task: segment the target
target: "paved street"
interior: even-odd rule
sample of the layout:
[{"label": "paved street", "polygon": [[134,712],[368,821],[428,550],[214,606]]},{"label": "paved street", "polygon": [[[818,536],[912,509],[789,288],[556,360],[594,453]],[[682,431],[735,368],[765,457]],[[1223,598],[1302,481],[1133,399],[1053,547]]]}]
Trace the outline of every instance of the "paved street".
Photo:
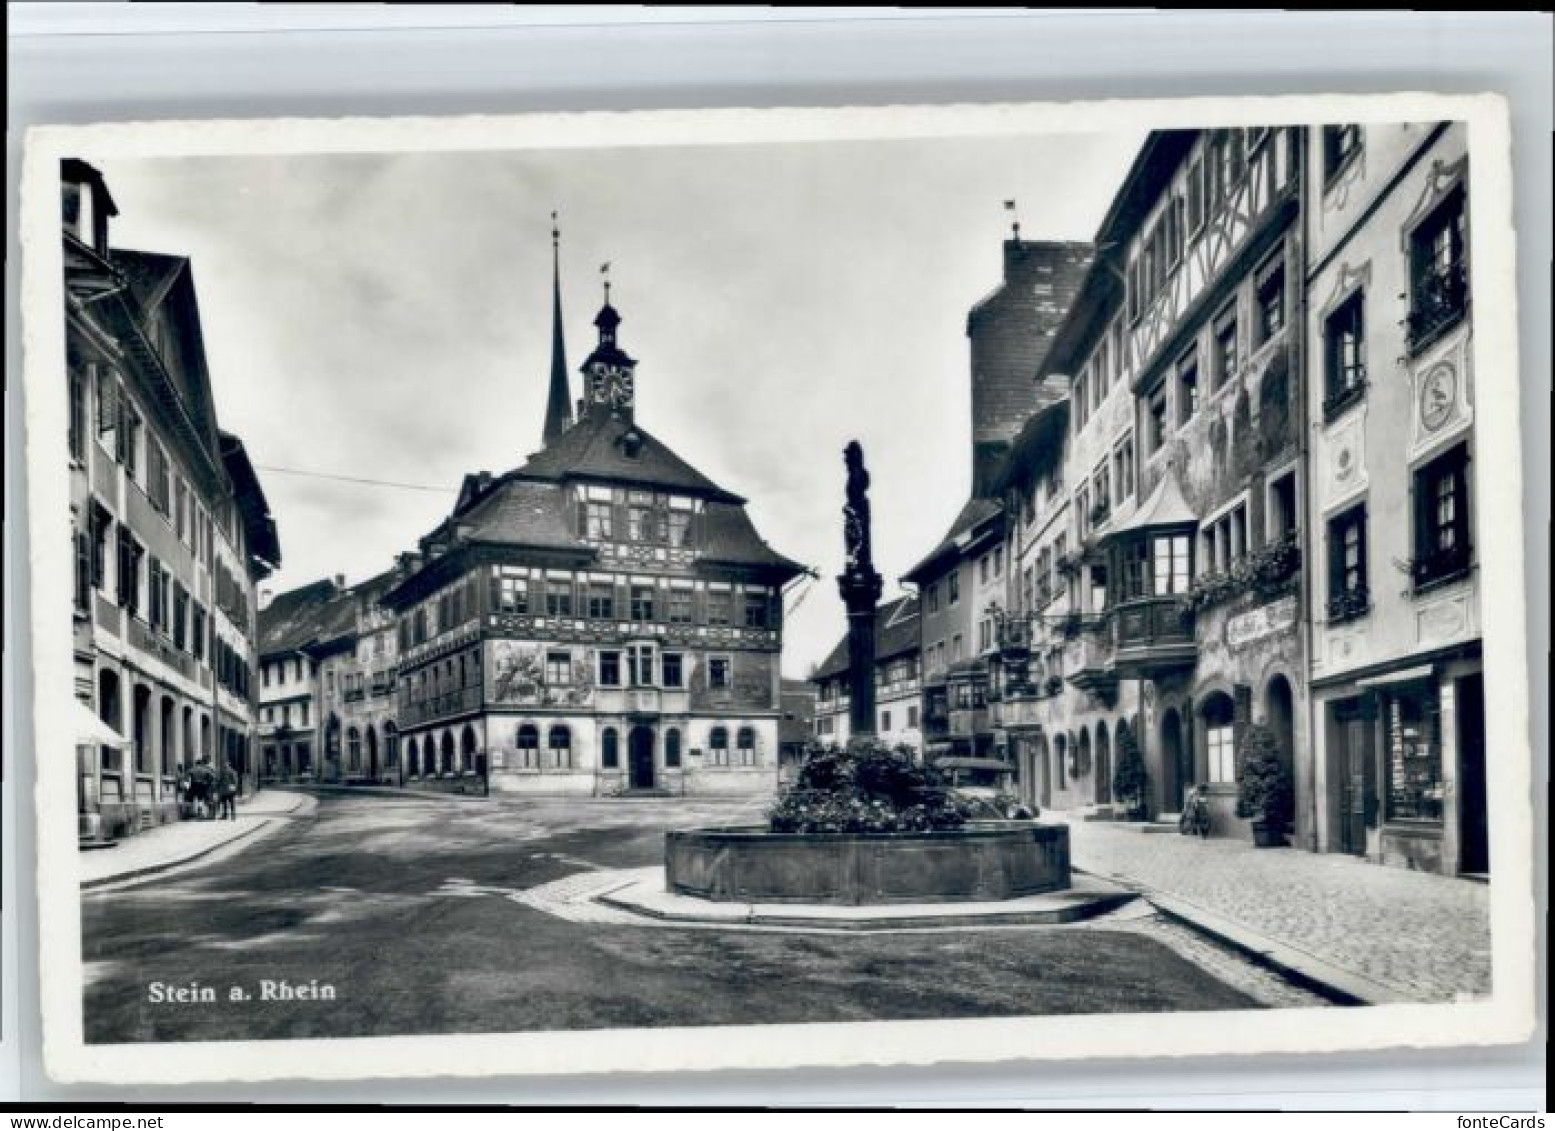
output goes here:
[{"label": "paved street", "polygon": [[1126,826],[1078,821],[1070,824],[1073,865],[1101,876],[1115,876],[1231,920],[1263,936],[1387,986],[1411,1001],[1453,1000],[1458,994],[1488,994],[1491,982],[1488,885],[1376,865],[1346,855],[1310,853],[1290,848],[1261,850],[1241,841],[1143,834]]},{"label": "paved street", "polygon": [[473,802],[324,796],[315,808],[274,818],[284,826],[247,851],[125,886],[82,893],[88,1041],[247,1039],[581,1028],[1246,1008],[1260,1004],[1314,1004],[1272,991],[1266,976],[1197,942],[1184,951],[1170,927],[1137,919],[1081,927],[891,933],[877,936],[639,925],[555,912],[556,893],[571,890],[591,871],[648,867],[661,861],[664,828],[753,818],[730,804],[671,801]]}]

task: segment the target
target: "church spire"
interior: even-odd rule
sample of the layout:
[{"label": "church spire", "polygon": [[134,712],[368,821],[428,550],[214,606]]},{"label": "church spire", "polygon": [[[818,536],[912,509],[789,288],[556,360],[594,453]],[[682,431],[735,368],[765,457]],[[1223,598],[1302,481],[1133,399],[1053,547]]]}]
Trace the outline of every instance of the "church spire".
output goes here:
[{"label": "church spire", "polygon": [[572,423],[570,387],[566,359],[561,307],[559,272],[559,229],[557,225],[557,214],[552,212],[553,262],[553,325],[551,366],[548,399],[543,432],[543,445],[550,446]]}]

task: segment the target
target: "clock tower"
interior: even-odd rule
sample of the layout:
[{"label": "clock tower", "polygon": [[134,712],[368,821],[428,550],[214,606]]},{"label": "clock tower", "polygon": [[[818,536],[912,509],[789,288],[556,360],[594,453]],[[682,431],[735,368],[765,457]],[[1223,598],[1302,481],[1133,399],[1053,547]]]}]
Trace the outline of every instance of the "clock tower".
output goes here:
[{"label": "clock tower", "polygon": [[609,291],[607,282],[605,303],[593,321],[599,332],[599,343],[582,366],[587,412],[606,411],[632,418],[635,402],[635,361],[619,347],[617,333],[621,317],[609,301]]}]

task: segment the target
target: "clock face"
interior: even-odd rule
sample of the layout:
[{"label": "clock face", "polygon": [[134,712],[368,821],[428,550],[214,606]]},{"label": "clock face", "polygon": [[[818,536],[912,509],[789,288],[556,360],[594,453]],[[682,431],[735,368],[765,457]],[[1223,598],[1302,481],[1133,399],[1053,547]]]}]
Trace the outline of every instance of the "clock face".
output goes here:
[{"label": "clock face", "polygon": [[617,373],[610,386],[610,398],[612,403],[620,407],[631,407],[633,400],[633,381],[631,372],[622,371]]},{"label": "clock face", "polygon": [[1456,390],[1456,373],[1452,366],[1444,362],[1433,367],[1423,378],[1420,387],[1420,411],[1422,423],[1428,431],[1435,431],[1442,427],[1453,414]]}]

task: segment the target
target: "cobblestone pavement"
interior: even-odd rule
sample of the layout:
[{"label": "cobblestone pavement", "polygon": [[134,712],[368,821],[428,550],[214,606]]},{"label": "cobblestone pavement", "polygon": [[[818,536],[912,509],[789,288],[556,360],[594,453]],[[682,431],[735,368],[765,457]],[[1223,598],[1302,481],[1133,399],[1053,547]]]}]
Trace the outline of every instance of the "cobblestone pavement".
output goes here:
[{"label": "cobblestone pavement", "polygon": [[1263,1005],[1272,1008],[1323,1008],[1332,1005],[1326,998],[1295,985],[1279,974],[1257,965],[1230,948],[1219,944],[1190,928],[1169,920],[1140,901],[1112,913],[1074,925],[1079,928],[1128,932],[1160,943],[1222,982],[1249,995]]},{"label": "cobblestone pavement", "polygon": [[1260,849],[1241,841],[1144,834],[1128,826],[1076,821],[1070,823],[1073,866],[1151,892],[1158,892],[1233,921],[1251,931],[1382,984],[1416,1001],[1444,1001],[1491,991],[1491,965],[1488,885],[1376,865],[1346,855],[1312,853],[1292,848]]}]

